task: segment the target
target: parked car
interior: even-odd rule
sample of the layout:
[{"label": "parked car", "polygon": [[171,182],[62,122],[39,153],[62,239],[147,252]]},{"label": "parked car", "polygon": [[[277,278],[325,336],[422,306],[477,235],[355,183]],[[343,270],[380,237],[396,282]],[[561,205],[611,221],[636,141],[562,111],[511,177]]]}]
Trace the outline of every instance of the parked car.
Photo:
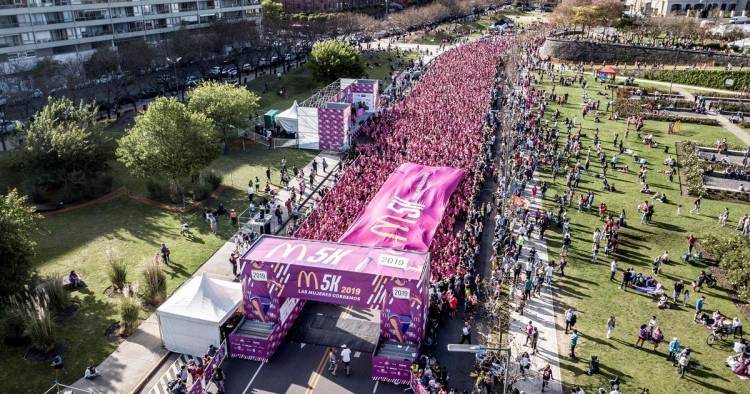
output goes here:
[{"label": "parked car", "polygon": [[199,77],[195,75],[189,75],[185,80],[185,85],[190,86],[195,86],[199,84],[203,80]]}]

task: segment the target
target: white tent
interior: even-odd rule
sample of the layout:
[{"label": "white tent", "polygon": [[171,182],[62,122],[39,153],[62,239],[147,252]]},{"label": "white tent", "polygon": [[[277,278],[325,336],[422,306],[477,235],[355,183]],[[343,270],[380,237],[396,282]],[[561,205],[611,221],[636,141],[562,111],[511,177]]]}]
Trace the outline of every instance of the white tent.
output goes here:
[{"label": "white tent", "polygon": [[220,343],[220,326],[228,320],[238,307],[242,299],[241,284],[208,276],[204,274],[192,278],[182,286],[166,301],[157,310],[157,315],[159,320],[161,337],[165,347],[173,352],[197,356],[202,356],[211,344],[218,347]]},{"label": "white tent", "polygon": [[295,100],[292,106],[288,109],[276,115],[276,122],[285,130],[289,132],[298,132],[298,104],[296,100]]},{"label": "white tent", "polygon": [[300,147],[306,149],[319,149],[319,117],[318,108],[308,107],[298,107],[299,123],[299,127],[298,138]]}]

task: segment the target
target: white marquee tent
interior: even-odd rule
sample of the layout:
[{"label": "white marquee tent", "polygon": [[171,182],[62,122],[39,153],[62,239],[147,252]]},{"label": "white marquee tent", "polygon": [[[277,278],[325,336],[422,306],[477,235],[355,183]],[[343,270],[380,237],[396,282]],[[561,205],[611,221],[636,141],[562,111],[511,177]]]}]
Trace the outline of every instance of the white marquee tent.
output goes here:
[{"label": "white marquee tent", "polygon": [[196,356],[204,355],[210,344],[218,347],[220,343],[220,327],[231,317],[242,301],[242,295],[241,284],[212,277],[204,274],[192,278],[182,286],[166,301],[158,308],[157,312],[162,340],[167,349],[174,352]]},{"label": "white marquee tent", "polygon": [[296,99],[291,107],[276,115],[276,122],[285,130],[289,132],[298,132],[298,104]]}]

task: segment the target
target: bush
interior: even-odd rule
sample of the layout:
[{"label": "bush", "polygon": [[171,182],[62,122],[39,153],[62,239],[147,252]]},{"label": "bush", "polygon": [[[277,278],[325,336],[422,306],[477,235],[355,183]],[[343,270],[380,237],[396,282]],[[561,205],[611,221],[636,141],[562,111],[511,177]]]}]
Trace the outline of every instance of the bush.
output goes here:
[{"label": "bush", "polygon": [[192,193],[194,201],[200,201],[205,199],[209,197],[212,191],[213,191],[209,185],[205,184],[199,184],[194,186]]},{"label": "bush", "polygon": [[161,184],[151,180],[146,181],[146,191],[149,198],[156,200],[163,200],[168,199],[169,195],[169,191],[164,188]]},{"label": "bush", "polygon": [[724,111],[735,112],[750,112],[750,103],[734,102],[722,102],[717,104],[720,108]]},{"label": "bush", "polygon": [[46,296],[49,306],[56,311],[65,311],[71,304],[71,300],[69,292],[65,288],[63,276],[59,275],[55,275],[45,279],[40,285],[37,292]]},{"label": "bush", "polygon": [[701,165],[696,146],[693,142],[687,142],[682,145],[683,153],[681,164],[681,171],[684,176],[687,186],[689,195],[699,195],[704,192],[703,173],[703,169]]},{"label": "bush", "polygon": [[[741,90],[750,87],[750,72],[746,71],[728,71],[706,70],[650,70],[644,73],[644,78],[675,83],[713,88],[732,90]],[[724,81],[731,78],[734,82],[732,86],[727,86]]]},{"label": "bush", "polygon": [[750,240],[738,233],[727,235],[717,235],[712,233],[706,235],[701,242],[701,246],[711,257],[719,261],[721,269],[725,272],[729,281],[743,300],[750,300]]},{"label": "bush", "polygon": [[644,113],[643,116],[645,120],[666,121],[664,122],[678,121],[682,123],[688,123],[704,125],[709,126],[718,126],[720,125],[718,121],[712,118],[700,118],[688,116],[667,115],[651,113]]},{"label": "bush", "polygon": [[150,305],[157,306],[166,299],[166,277],[161,266],[157,260],[149,260],[145,265],[142,273],[145,283],[143,298],[146,303]]},{"label": "bush", "polygon": [[24,316],[26,320],[26,326],[33,348],[41,352],[49,352],[53,350],[56,343],[56,339],[52,317],[52,313],[49,306],[49,298],[42,292],[33,296],[24,303]]},{"label": "bush", "polygon": [[214,189],[218,188],[222,181],[222,178],[218,175],[212,171],[208,171],[210,172],[207,172],[202,175],[202,179],[203,183],[211,187],[211,190],[216,190]]},{"label": "bush", "polygon": [[24,311],[24,305],[23,300],[19,295],[14,295],[9,298],[5,308],[4,318],[2,322],[3,330],[4,335],[8,337],[20,337],[24,335],[26,327],[26,319]]},{"label": "bush", "polygon": [[129,297],[123,297],[120,302],[120,316],[123,322],[124,332],[127,335],[131,334],[135,329],[140,315],[141,306],[137,299],[127,296]]},{"label": "bush", "polygon": [[111,283],[114,289],[121,291],[124,289],[127,282],[127,266],[123,259],[119,258],[109,258],[108,261],[108,276]]}]

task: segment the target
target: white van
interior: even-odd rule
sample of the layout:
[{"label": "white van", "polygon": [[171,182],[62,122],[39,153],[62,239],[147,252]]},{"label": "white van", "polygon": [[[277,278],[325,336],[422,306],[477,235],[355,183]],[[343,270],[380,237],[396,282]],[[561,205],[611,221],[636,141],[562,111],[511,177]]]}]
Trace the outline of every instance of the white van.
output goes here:
[{"label": "white van", "polygon": [[747,16],[736,16],[731,18],[730,19],[730,24],[745,24],[749,22],[750,20]]}]

